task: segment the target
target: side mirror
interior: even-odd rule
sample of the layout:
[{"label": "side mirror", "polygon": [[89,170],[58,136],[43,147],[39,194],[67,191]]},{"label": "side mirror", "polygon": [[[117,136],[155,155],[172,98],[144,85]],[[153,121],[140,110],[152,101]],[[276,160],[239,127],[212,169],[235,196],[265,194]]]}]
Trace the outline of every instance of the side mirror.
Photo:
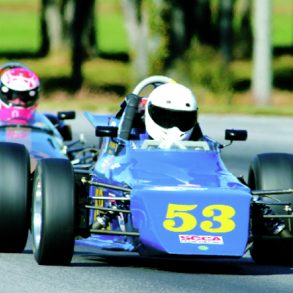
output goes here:
[{"label": "side mirror", "polygon": [[118,133],[118,127],[114,126],[96,126],[95,131],[95,135],[98,137],[117,137]]},{"label": "side mirror", "polygon": [[58,114],[57,115],[58,119],[63,120],[75,119],[76,118],[76,114],[75,111],[60,111],[56,113]]},{"label": "side mirror", "polygon": [[227,129],[225,131],[225,140],[236,141],[245,141],[247,138],[247,131],[245,130],[228,129]]}]

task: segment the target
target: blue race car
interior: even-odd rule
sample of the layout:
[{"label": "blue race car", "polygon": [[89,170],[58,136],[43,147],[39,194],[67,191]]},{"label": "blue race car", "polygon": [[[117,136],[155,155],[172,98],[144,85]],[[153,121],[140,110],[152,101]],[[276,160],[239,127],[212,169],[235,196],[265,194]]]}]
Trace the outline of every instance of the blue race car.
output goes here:
[{"label": "blue race car", "polygon": [[[36,261],[40,264],[69,264],[72,258],[75,244],[87,245],[102,249],[130,251],[149,256],[227,257],[238,258],[243,256],[256,241],[253,258],[257,261],[261,259],[262,249],[258,246],[272,240],[291,247],[286,249],[286,261],[290,253],[292,262],[292,237],[289,230],[287,236],[280,236],[279,232],[284,229],[283,217],[292,217],[292,212],[275,215],[262,199],[268,194],[291,192],[287,190],[269,191],[253,190],[240,178],[235,177],[225,166],[221,158],[222,144],[201,133],[200,125],[196,126],[190,140],[173,142],[166,147],[162,142],[146,138],[137,110],[142,98],[147,96],[146,91],[171,81],[167,76],[152,76],[139,83],[134,90],[121,105],[121,110],[114,116],[94,115],[86,112],[86,117],[95,128],[96,136],[102,139],[97,162],[87,169],[75,168],[65,159],[45,159],[38,161],[34,179],[32,210],[32,222],[33,250]],[[226,130],[226,140],[233,141],[247,140],[246,130],[233,130]],[[289,202],[278,201],[278,205],[288,209],[293,202],[292,198]],[[268,256],[280,254],[278,250],[272,250]],[[258,174],[254,172],[256,179]],[[252,186],[259,188],[263,186]]]},{"label": "blue race car", "polygon": [[[72,141],[71,128],[63,121],[75,118],[75,112],[71,111],[58,112],[57,114],[49,113],[41,113],[35,110],[31,111],[29,116],[15,116],[13,111],[19,111],[12,108],[11,117],[6,117],[0,121],[0,167],[2,171],[0,178],[0,236],[1,234],[0,249],[1,252],[22,252],[26,245],[30,222],[31,189],[32,175],[34,171],[38,160],[46,158],[57,158],[67,160],[73,164],[88,163],[85,154],[93,154],[92,150],[83,145],[77,147],[77,144],[83,142],[80,140]],[[14,62],[10,62],[1,67],[2,71],[13,68],[25,68],[22,64]],[[5,93],[5,88],[3,84],[1,90],[1,94]],[[21,109],[18,113],[22,114]]]},{"label": "blue race car", "polygon": [[[55,113],[40,113],[37,108],[40,84],[38,77],[27,67],[21,63],[17,62],[8,62],[0,67],[0,125],[0,141],[20,143],[26,146],[30,154],[32,162],[39,158],[54,157],[66,158],[68,149],[65,145],[65,141],[72,141],[72,134],[70,126],[65,123],[65,120],[71,119],[75,119],[75,111],[67,111]],[[31,85],[32,90],[25,90],[30,87],[26,84]]]}]

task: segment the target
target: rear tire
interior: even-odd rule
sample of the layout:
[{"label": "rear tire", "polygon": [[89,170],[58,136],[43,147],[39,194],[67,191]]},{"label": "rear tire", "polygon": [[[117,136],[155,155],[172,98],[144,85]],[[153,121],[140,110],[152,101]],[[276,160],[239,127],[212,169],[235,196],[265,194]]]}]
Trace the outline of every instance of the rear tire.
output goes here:
[{"label": "rear tire", "polygon": [[[252,190],[256,189],[260,190],[279,189],[288,189],[293,187],[293,155],[285,153],[264,153],[256,156],[250,166],[248,177],[248,184]],[[285,219],[286,229],[289,235],[285,237],[281,235],[269,236],[258,234],[254,236],[254,242],[250,252],[252,257],[255,262],[270,264],[293,264],[293,240],[290,234],[293,236],[293,218],[289,219]],[[293,194],[276,194],[271,196],[281,201],[291,203],[291,208],[293,208]],[[283,206],[275,205],[271,205],[270,207],[274,214],[284,214]],[[254,228],[254,224],[252,221],[252,229]]]},{"label": "rear tire", "polygon": [[28,152],[22,144],[0,142],[0,167],[1,171],[0,180],[0,252],[21,253],[24,249],[27,241],[29,226],[29,192],[30,160]]},{"label": "rear tire", "polygon": [[32,226],[33,250],[36,261],[41,265],[66,265],[70,264],[73,254],[74,249],[75,211],[74,176],[73,170],[70,161],[66,159],[44,159],[39,161],[34,178],[32,212]]}]

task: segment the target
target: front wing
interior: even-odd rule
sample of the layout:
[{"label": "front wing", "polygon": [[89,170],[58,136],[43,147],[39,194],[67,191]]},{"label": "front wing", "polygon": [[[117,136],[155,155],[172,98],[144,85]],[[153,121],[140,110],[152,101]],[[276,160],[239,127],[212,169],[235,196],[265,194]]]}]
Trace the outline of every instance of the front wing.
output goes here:
[{"label": "front wing", "polygon": [[154,187],[150,189],[133,189],[131,193],[131,209],[134,228],[138,230],[140,235],[140,241],[142,245],[142,253],[150,254],[160,254],[164,253],[178,255],[191,255],[222,256],[241,257],[245,252],[249,237],[250,208],[251,200],[251,195],[246,189],[240,190],[213,188]]}]

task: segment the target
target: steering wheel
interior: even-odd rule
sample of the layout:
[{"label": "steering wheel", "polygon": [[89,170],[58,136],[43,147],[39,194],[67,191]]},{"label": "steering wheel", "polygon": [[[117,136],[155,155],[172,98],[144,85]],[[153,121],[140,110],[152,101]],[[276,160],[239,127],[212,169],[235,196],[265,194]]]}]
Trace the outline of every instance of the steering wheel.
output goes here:
[{"label": "steering wheel", "polygon": [[155,76],[151,76],[143,80],[137,84],[133,91],[133,94],[140,96],[140,95],[147,87],[151,86],[154,88],[158,87],[160,85],[171,82],[175,82],[174,80],[166,76],[160,75],[153,75]]},{"label": "steering wheel", "polygon": [[128,102],[124,101],[124,105],[116,115],[118,117],[123,117],[119,125],[119,137],[125,139],[129,139],[130,132],[135,115],[142,97],[146,97],[149,96],[141,93],[148,87],[152,85],[152,90],[160,85],[171,82],[176,82],[173,80],[165,76],[155,75],[157,76],[151,76],[143,80],[139,83],[137,85],[132,92],[131,99],[128,100]]}]

